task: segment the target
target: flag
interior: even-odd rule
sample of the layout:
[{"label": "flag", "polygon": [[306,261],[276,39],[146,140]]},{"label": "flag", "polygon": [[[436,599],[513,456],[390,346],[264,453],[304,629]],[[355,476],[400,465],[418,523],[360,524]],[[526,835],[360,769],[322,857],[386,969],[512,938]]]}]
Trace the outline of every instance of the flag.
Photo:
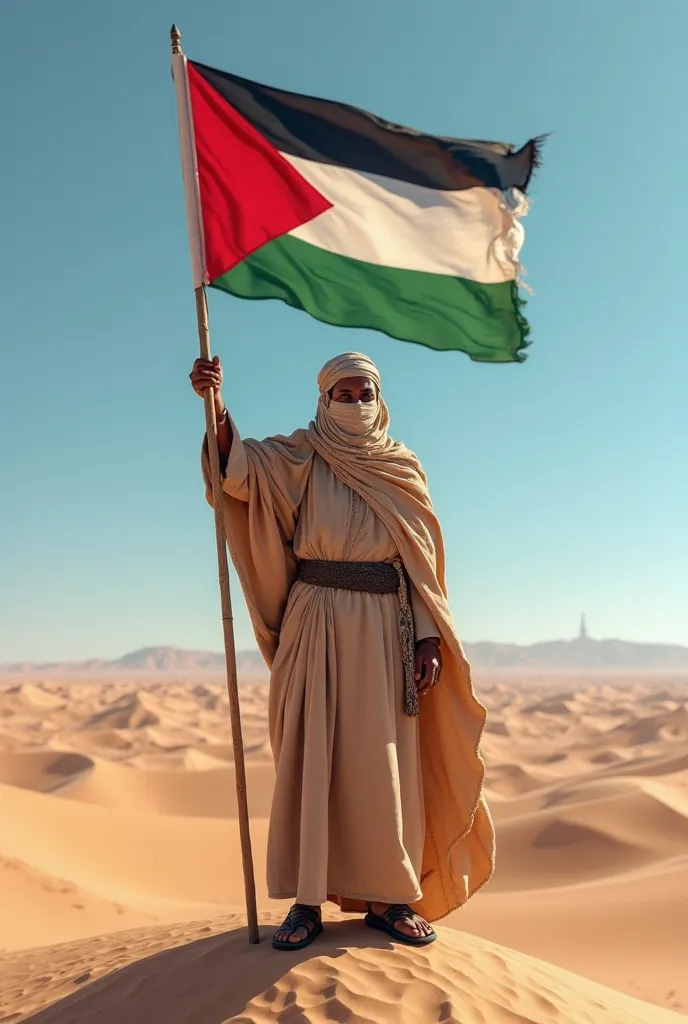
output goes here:
[{"label": "flag", "polygon": [[522,361],[529,331],[519,290],[519,251],[524,237],[520,218],[527,208],[526,190],[539,155],[539,139],[532,139],[516,152],[511,145],[434,136],[396,125],[352,106],[267,87],[189,60],[185,65],[200,214],[201,283],[245,299],[279,299],[321,321],[338,326],[379,330],[394,338],[442,350],[459,350],[482,362]]}]

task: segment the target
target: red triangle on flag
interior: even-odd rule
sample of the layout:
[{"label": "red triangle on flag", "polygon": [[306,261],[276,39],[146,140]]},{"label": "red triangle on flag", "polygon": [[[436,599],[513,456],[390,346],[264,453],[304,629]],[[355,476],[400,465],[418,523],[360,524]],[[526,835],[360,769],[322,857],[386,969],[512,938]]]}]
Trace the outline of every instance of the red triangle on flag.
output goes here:
[{"label": "red triangle on flag", "polygon": [[307,222],[330,208],[332,204],[296,171],[293,166],[208,83],[191,62],[187,62],[197,161],[205,251],[205,268],[210,282],[225,273],[263,245]]}]

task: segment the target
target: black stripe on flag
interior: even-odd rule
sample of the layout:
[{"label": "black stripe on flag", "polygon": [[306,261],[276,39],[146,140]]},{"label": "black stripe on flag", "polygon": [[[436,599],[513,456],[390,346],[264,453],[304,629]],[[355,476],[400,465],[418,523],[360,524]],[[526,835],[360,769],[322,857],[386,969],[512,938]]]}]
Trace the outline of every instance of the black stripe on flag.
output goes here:
[{"label": "black stripe on flag", "polygon": [[513,187],[525,192],[539,157],[540,139],[532,139],[516,152],[506,143],[466,140],[428,135],[387,121],[352,106],[280,90],[193,62],[195,68],[219,94],[278,150],[288,155],[374,174],[442,190],[458,190],[481,186],[502,189]]}]

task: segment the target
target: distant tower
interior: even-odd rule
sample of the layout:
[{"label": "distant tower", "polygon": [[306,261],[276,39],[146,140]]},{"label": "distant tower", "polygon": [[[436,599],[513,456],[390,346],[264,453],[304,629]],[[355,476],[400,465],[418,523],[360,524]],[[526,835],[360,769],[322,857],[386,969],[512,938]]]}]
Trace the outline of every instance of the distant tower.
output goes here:
[{"label": "distant tower", "polygon": [[582,613],[581,618],[579,636],[579,640],[584,640],[588,639],[588,632],[587,628],[586,615]]}]

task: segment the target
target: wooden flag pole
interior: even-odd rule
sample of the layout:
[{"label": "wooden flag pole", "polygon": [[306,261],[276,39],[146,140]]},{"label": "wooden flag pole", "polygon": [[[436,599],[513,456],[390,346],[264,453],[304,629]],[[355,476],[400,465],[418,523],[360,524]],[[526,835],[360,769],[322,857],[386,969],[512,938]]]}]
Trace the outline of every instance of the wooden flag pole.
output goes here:
[{"label": "wooden flag pole", "polygon": [[[246,901],[249,942],[255,944],[260,942],[258,926],[254,872],[250,831],[245,764],[238,686],[227,546],[222,512],[223,504],[214,398],[214,390],[208,389],[204,396],[206,428],[211,475],[226,669],[234,759],[237,803]],[[185,61],[181,46],[181,32],[173,25],[171,32],[174,77],[177,94],[185,196],[196,304],[196,310],[201,359],[211,360],[207,301],[203,277],[202,227],[198,194],[198,183]]]}]

